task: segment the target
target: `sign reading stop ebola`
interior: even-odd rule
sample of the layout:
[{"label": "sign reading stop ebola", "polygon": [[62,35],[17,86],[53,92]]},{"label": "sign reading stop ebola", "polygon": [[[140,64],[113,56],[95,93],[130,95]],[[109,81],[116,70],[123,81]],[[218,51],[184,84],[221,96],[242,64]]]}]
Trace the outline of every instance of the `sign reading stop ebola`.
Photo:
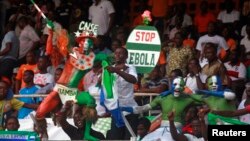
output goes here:
[{"label": "sign reading stop ebola", "polygon": [[152,26],[137,26],[130,34],[126,44],[126,48],[127,48],[129,53],[127,61],[128,64],[132,64],[136,67],[137,71],[137,73],[147,73],[151,72],[154,67],[156,66],[160,55],[161,45],[160,37],[156,28]]}]

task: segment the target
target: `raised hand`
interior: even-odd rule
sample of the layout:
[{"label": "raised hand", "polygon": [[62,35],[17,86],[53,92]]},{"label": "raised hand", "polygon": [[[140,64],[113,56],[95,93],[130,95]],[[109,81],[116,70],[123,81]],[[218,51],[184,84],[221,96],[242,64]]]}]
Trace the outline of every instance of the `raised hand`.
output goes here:
[{"label": "raised hand", "polygon": [[174,121],[174,115],[175,117],[174,112],[175,111],[172,111],[168,113],[168,120],[170,121]]}]

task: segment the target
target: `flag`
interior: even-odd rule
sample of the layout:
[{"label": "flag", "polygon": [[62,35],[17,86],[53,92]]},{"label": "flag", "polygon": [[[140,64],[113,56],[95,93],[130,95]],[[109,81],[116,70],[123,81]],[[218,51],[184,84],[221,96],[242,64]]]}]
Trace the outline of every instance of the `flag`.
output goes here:
[{"label": "flag", "polygon": [[122,117],[122,113],[119,107],[118,97],[117,90],[116,92],[114,88],[116,78],[115,78],[114,74],[109,72],[106,68],[109,65],[107,61],[103,60],[105,61],[102,61],[102,69],[103,67],[102,76],[102,82],[100,94],[100,104],[106,108],[106,110],[110,112],[112,116],[115,121],[117,127],[121,127],[126,125],[125,124]]},{"label": "flag", "polygon": [[242,122],[237,119],[228,117],[225,117],[217,115],[210,113],[208,115],[208,124],[211,125],[249,125],[248,123]]}]

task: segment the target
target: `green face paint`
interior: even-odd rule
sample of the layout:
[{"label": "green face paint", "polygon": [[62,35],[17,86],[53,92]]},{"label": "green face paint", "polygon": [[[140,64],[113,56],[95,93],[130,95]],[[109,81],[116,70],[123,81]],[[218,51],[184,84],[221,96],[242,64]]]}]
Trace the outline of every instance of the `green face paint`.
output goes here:
[{"label": "green face paint", "polygon": [[83,51],[89,52],[89,49],[93,48],[93,41],[91,39],[87,38],[84,40],[83,47]]},{"label": "green face paint", "polygon": [[177,97],[184,91],[185,82],[184,82],[183,78],[179,77],[173,80],[174,93],[174,96]]},{"label": "green face paint", "polygon": [[217,91],[218,87],[218,83],[217,78],[216,76],[213,76],[209,78],[207,82],[208,90],[211,91]]}]

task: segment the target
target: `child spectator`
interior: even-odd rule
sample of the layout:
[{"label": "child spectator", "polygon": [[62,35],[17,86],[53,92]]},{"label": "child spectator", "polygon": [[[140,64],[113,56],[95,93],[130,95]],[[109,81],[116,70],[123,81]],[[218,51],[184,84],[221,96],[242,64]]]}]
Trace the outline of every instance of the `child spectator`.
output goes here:
[{"label": "child spectator", "polygon": [[137,136],[138,140],[136,141],[141,141],[144,137],[144,136],[148,134],[151,124],[150,120],[144,117],[140,118],[138,123],[137,130],[137,134],[138,138]]},{"label": "child spectator", "polygon": [[12,116],[11,116],[7,118],[5,122],[5,130],[8,131],[18,131],[18,130],[20,126],[19,122],[17,118],[18,117]]},{"label": "child spectator", "polygon": [[[35,94],[35,93],[40,87],[34,84],[33,80],[34,76],[34,72],[31,70],[27,70],[24,72],[23,79],[26,84],[26,86],[19,91],[20,95],[30,95]],[[18,113],[18,118],[21,119],[22,119],[29,115],[29,113],[33,111],[32,109],[25,108],[21,108]],[[35,104],[39,102],[38,99],[39,98],[19,98],[20,101],[32,104]]]}]

